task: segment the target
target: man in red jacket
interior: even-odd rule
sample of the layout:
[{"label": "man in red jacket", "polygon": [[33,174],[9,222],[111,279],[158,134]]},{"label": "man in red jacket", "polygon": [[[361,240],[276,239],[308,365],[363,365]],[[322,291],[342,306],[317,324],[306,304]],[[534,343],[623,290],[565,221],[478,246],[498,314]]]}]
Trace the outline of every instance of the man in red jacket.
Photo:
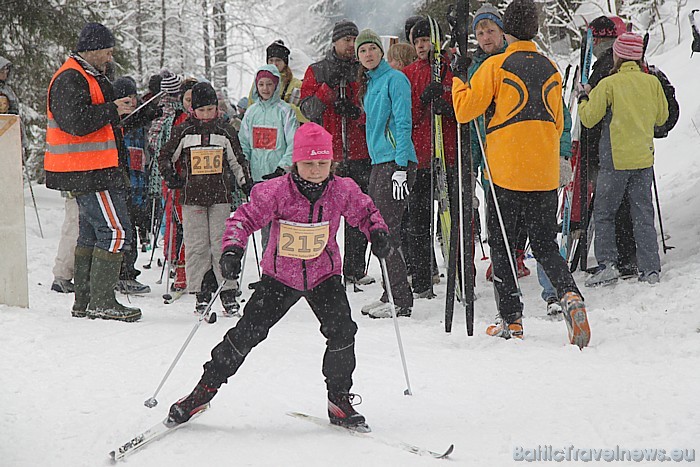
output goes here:
[{"label": "man in red jacket", "polygon": [[431,105],[435,107],[435,112],[442,115],[443,144],[448,176],[451,176],[451,168],[455,165],[456,151],[456,122],[452,105],[451,89],[453,76],[446,59],[441,61],[441,83],[433,82],[431,65],[433,54],[433,48],[430,38],[430,25],[427,19],[421,19],[412,27],[410,36],[418,56],[417,60],[403,69],[411,84],[412,92],[412,113],[413,131],[412,136],[419,164],[416,179],[408,200],[408,240],[411,268],[413,290],[418,298],[429,298],[433,296],[431,291],[432,269],[430,265],[434,263],[434,255],[431,228],[431,205],[433,198],[431,191],[431,161],[434,156],[431,131],[432,119]]},{"label": "man in red jacket", "polygon": [[[336,171],[337,175],[351,177],[360,187],[364,193],[368,192],[369,178],[371,167],[365,136],[365,116],[360,107],[358,96],[359,84],[357,80],[360,65],[356,58],[354,44],[359,31],[357,27],[352,21],[342,20],[335,24],[332,35],[332,46],[324,59],[309,66],[303,79],[300,108],[305,117],[314,122],[323,126],[333,137],[334,161],[342,164]],[[345,255],[343,263],[343,272],[346,282],[364,285],[374,283],[375,279],[365,274],[367,241],[364,235],[358,229],[345,225]]]}]

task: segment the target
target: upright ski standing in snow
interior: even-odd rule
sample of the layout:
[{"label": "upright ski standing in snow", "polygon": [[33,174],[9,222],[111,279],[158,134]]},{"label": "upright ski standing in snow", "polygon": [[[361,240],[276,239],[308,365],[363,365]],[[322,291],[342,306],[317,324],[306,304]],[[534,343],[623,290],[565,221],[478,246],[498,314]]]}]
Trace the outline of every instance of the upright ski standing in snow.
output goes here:
[{"label": "upright ski standing in snow", "polygon": [[[471,125],[462,125],[458,123],[458,151],[457,164],[458,172],[453,188],[460,193],[455,198],[459,203],[459,229],[453,229],[455,242],[459,239],[459,248],[453,248],[450,262],[454,271],[461,270],[459,296],[465,311],[467,336],[473,336],[474,310],[474,225],[473,186],[472,182],[473,174],[473,162],[471,150]],[[451,29],[451,43],[457,45],[460,56],[466,59],[471,56],[468,50],[468,26],[470,22],[470,4],[468,0],[458,0],[456,4],[449,6],[447,16]],[[451,307],[447,307],[445,325],[446,332],[451,332],[452,316]],[[455,295],[450,293],[450,281],[448,276],[448,300]],[[457,258],[461,260],[457,268]],[[466,80],[466,75],[459,78]]]}]

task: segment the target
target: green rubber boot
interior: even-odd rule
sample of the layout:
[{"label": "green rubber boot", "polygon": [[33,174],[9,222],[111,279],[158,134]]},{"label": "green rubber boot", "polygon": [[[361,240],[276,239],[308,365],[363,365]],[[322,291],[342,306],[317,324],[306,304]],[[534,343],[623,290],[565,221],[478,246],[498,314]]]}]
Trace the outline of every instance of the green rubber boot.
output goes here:
[{"label": "green rubber boot", "polygon": [[74,280],[75,292],[75,300],[71,312],[73,317],[82,318],[87,316],[87,310],[90,300],[90,283],[93,248],[90,248],[77,246],[75,250]]},{"label": "green rubber boot", "polygon": [[87,316],[92,319],[96,318],[129,322],[138,321],[142,315],[140,309],[125,306],[116,301],[114,288],[119,278],[119,274],[124,253],[112,253],[95,247],[93,251],[90,280],[90,303],[87,312]]}]

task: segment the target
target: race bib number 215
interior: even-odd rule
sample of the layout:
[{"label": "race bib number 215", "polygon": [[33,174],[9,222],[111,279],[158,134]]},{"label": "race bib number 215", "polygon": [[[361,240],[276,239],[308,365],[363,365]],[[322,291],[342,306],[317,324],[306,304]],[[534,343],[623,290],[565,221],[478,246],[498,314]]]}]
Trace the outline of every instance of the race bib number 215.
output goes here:
[{"label": "race bib number 215", "polygon": [[312,259],[318,257],[327,245],[329,237],[329,221],[309,224],[297,223],[280,220],[280,233],[278,247],[278,251],[280,256],[302,259]]}]

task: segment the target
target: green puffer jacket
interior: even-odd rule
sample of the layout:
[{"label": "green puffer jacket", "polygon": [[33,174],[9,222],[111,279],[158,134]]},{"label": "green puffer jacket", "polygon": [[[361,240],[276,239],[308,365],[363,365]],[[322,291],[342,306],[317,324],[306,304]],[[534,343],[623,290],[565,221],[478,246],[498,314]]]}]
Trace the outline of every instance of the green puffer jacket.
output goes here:
[{"label": "green puffer jacket", "polygon": [[631,170],[649,168],[654,164],[654,126],[662,126],[668,118],[668,103],[658,78],[652,75],[643,73],[634,61],[623,62],[618,72],[603,79],[591,92],[588,100],[583,100],[579,105],[579,115],[583,125],[591,128],[603,119],[603,126],[599,149],[601,167],[618,170]]},{"label": "green puffer jacket", "polygon": [[[294,111],[291,106],[280,99],[280,88],[279,83],[273,95],[267,102],[262,100],[255,88],[252,97],[254,104],[248,108],[242,121],[238,136],[246,158],[250,163],[251,176],[254,182],[259,182],[263,180],[263,176],[273,173],[278,168],[286,169],[292,165],[292,154],[294,134],[299,125]],[[279,78],[279,73],[276,67],[272,65],[265,65],[257,71],[268,71]]]}]

